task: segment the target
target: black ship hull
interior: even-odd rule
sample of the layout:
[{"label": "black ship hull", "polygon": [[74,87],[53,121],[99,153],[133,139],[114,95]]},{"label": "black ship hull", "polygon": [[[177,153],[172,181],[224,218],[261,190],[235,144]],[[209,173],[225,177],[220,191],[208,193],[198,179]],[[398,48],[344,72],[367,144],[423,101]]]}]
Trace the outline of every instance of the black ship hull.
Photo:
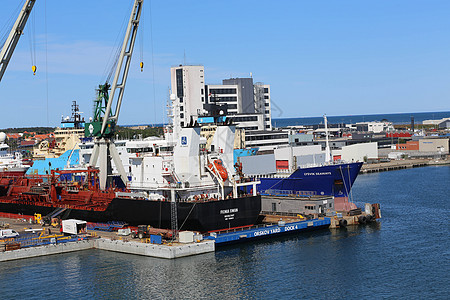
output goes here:
[{"label": "black ship hull", "polygon": [[[261,197],[258,195],[231,199],[203,202],[176,202],[178,225],[179,230],[190,230],[203,232],[249,225],[256,224],[261,210]],[[62,215],[64,219],[74,218],[91,222],[101,222],[118,221],[125,222],[130,225],[150,225],[157,228],[171,229],[171,202],[165,201],[157,201],[117,198],[114,198],[105,211],[86,210],[76,209],[67,209]],[[0,211],[10,213],[29,215],[36,213],[47,215],[54,211],[58,206],[52,207],[15,203],[4,203],[0,202]]]}]

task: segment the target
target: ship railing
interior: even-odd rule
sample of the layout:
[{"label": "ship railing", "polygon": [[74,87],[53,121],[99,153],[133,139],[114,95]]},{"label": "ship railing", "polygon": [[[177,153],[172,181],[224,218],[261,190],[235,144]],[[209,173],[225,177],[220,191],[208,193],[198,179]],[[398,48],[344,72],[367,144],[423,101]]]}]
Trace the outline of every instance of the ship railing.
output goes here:
[{"label": "ship railing", "polygon": [[66,186],[66,191],[69,192],[79,192],[79,188],[72,186]]},{"label": "ship railing", "polygon": [[316,196],[318,192],[314,191],[299,191],[289,190],[271,189],[267,189],[261,193],[262,195],[271,196],[292,196],[301,197]]},{"label": "ship railing", "polygon": [[262,216],[263,215],[267,215],[284,216],[296,217],[300,214],[296,213],[281,212],[265,211],[261,211]]},{"label": "ship railing", "polygon": [[241,232],[247,230],[257,229],[262,228],[268,227],[276,225],[276,223],[266,223],[264,224],[260,224],[247,226],[235,228],[226,229],[214,231],[213,231],[209,233],[222,234],[232,233]]}]

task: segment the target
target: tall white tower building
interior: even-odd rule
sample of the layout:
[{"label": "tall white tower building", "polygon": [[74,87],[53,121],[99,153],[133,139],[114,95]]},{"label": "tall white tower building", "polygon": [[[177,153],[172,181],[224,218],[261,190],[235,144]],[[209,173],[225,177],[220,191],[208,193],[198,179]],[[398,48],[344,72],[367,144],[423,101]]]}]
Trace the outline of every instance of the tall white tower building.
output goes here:
[{"label": "tall white tower building", "polygon": [[203,113],[203,105],[205,102],[204,66],[191,66],[179,65],[181,66],[171,68],[171,82],[172,92],[175,96],[175,100],[173,102],[173,114],[177,114],[174,118],[174,120],[178,120],[179,124],[173,124],[174,126],[179,126],[184,127],[189,125],[191,121],[195,121],[199,115]]}]

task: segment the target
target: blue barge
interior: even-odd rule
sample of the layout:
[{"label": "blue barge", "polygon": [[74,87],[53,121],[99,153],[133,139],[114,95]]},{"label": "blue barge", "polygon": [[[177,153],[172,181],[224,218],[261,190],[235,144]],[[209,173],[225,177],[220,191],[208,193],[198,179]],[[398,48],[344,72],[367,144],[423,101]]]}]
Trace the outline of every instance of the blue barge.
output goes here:
[{"label": "blue barge", "polygon": [[261,225],[255,226],[245,229],[224,231],[210,234],[210,236],[205,237],[205,239],[214,240],[217,247],[220,246],[234,243],[245,242],[253,240],[288,234],[298,233],[301,232],[326,228],[329,228],[332,219],[326,217],[321,219],[316,219],[301,221],[289,223],[279,222],[279,224],[271,225]]}]

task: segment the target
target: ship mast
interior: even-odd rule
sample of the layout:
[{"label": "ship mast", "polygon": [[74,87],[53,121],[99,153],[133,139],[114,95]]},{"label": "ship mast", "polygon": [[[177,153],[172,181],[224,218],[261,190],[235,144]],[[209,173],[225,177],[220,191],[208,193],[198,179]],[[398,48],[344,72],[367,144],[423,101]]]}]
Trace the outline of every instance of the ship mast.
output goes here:
[{"label": "ship mast", "polygon": [[[92,166],[98,166],[100,171],[99,177],[100,185],[100,189],[106,189],[108,176],[112,176],[111,159],[113,160],[123,182],[126,184],[127,180],[126,174],[118,153],[112,140],[119,115],[121,105],[136,37],[140,18],[142,10],[143,0],[135,0],[128,24],[120,54],[118,58],[114,79],[110,89],[110,94],[108,91],[110,87],[108,83],[99,86],[99,94],[93,121],[86,124],[85,131],[86,136],[95,137],[95,142],[90,164]],[[114,101],[115,109],[113,114],[112,105]],[[101,105],[104,99],[106,107]],[[117,100],[114,99],[117,94]]]},{"label": "ship mast", "polygon": [[329,163],[331,160],[331,153],[329,145],[328,132],[328,126],[327,119],[326,115],[322,116],[324,117],[325,133],[326,140],[325,161],[327,163]]},{"label": "ship mast", "polygon": [[4,45],[0,53],[0,81],[1,81],[10,60],[20,37],[22,34],[28,18],[34,5],[36,0],[27,0],[24,5]]}]

